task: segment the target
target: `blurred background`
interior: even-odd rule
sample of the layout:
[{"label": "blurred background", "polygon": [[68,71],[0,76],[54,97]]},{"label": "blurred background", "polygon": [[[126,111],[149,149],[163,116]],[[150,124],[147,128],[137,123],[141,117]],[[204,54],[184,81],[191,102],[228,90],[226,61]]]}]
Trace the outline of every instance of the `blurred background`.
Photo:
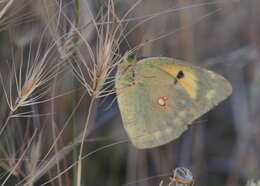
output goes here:
[{"label": "blurred background", "polygon": [[[194,177],[196,186],[234,186],[245,185],[249,179],[260,179],[260,116],[258,112],[260,108],[260,58],[259,54],[260,40],[260,0],[254,0],[127,0],[0,0],[0,57],[1,87],[0,91],[1,101],[0,116],[1,120],[0,139],[0,184],[5,185],[60,185],[65,186],[76,185],[77,167],[75,163],[78,157],[83,130],[86,125],[86,117],[90,114],[83,154],[82,185],[98,186],[105,185],[158,186],[162,180],[166,186],[176,167],[185,167],[190,169]],[[180,59],[217,72],[230,81],[233,87],[233,95],[198,120],[178,139],[164,146],[147,150],[138,150],[130,142],[124,130],[114,94],[100,96],[93,107],[89,108],[93,94],[88,86],[94,86],[95,82],[89,71],[95,69],[93,63],[101,68],[100,56],[107,43],[105,39],[106,33],[115,33],[111,40],[116,43],[109,52],[111,63],[106,81],[114,77],[116,68],[112,64],[127,51],[134,49],[136,56],[165,56]],[[112,83],[105,88],[113,93],[114,88]]]}]

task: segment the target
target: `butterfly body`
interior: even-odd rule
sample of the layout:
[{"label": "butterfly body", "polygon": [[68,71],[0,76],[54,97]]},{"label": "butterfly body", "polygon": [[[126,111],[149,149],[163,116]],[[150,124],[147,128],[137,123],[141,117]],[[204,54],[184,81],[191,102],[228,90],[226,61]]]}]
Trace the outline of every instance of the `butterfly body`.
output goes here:
[{"label": "butterfly body", "polygon": [[116,78],[117,98],[124,126],[133,144],[138,148],[153,148],[168,143],[177,138],[186,130],[188,125],[222,101],[231,93],[232,89],[229,83],[221,76],[215,73],[174,59],[162,57],[151,57],[139,61],[131,60],[127,60],[119,66]]}]

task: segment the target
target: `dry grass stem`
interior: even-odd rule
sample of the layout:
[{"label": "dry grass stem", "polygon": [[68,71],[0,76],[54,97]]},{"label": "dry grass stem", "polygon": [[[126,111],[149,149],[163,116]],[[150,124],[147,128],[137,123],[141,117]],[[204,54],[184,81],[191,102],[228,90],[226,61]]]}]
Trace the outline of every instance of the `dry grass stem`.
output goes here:
[{"label": "dry grass stem", "polygon": [[[9,0],[4,7],[0,12],[0,21],[2,18],[11,7],[15,0]],[[4,3],[3,1],[2,3]]]}]

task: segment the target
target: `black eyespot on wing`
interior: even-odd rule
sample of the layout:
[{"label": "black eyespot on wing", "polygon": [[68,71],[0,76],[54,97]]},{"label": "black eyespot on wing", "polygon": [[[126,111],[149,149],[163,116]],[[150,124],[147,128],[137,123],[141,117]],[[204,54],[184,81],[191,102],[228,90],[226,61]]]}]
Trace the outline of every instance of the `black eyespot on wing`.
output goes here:
[{"label": "black eyespot on wing", "polygon": [[180,79],[184,78],[184,74],[183,71],[179,71],[176,77],[178,78],[176,79]]}]

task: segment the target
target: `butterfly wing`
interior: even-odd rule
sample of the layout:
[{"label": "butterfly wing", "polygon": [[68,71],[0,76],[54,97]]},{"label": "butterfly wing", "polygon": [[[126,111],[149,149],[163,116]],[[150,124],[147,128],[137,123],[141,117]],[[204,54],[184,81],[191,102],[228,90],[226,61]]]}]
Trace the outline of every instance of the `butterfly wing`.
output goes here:
[{"label": "butterfly wing", "polygon": [[228,81],[221,76],[213,72],[172,59],[168,58],[160,58],[159,57],[143,59],[130,68],[125,68],[118,71],[116,83],[118,96],[117,97],[124,126],[133,144],[138,148],[151,148],[165,144],[177,138],[187,129],[187,125],[208,111],[231,94],[232,89]]}]

